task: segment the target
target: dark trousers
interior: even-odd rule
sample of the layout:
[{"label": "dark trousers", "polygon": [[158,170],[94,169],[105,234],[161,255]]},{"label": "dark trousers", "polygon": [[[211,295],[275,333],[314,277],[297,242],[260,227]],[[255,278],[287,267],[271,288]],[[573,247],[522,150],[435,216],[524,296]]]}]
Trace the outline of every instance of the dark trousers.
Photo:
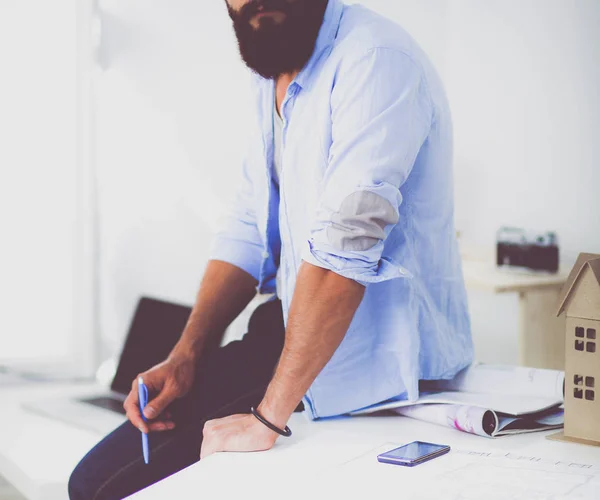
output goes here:
[{"label": "dark trousers", "polygon": [[172,404],[170,410],[176,423],[175,430],[150,433],[150,463],[146,466],[142,456],[140,431],[128,422],[119,427],[96,445],[81,461],[72,473],[69,483],[69,495],[72,500],[122,499],[198,461],[201,447],[204,422],[238,413],[249,413],[250,406],[257,406],[262,399],[282,351],[285,333],[281,303],[277,300],[259,306],[250,319],[247,334],[240,340],[214,350],[206,355],[199,364],[194,386],[188,395]]}]

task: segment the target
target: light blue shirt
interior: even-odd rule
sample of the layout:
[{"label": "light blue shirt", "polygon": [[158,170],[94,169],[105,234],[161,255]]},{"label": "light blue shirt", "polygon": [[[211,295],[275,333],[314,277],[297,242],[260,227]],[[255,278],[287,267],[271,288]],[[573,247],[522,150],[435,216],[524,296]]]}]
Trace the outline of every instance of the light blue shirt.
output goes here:
[{"label": "light blue shirt", "polygon": [[257,278],[260,293],[274,293],[276,272],[281,267],[281,298],[286,322],[302,260],[366,285],[365,295],[341,344],[304,397],[304,405],[312,418],[339,415],[394,398],[415,400],[419,393],[418,380],[450,378],[472,361],[473,350],[467,304],[453,221],[452,128],[449,108],[440,79],[425,54],[401,27],[361,6],[346,6],[339,0],[330,0],[312,58],[291,84],[282,105],[283,129],[282,165],[278,188],[273,176],[273,121],[274,81],[255,78],[257,117],[251,148],[244,163],[242,181],[234,209],[213,242],[211,258],[231,263]]}]

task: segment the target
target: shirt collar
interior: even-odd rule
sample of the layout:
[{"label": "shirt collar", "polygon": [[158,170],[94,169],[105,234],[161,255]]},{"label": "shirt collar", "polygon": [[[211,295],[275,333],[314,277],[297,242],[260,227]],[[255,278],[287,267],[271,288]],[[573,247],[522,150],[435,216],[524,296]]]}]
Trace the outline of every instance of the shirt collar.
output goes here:
[{"label": "shirt collar", "polygon": [[302,88],[310,87],[310,83],[314,72],[315,67],[323,55],[331,50],[339,28],[343,11],[344,5],[341,0],[329,0],[324,16],[323,22],[317,39],[313,53],[307,64],[296,77],[294,81]]}]

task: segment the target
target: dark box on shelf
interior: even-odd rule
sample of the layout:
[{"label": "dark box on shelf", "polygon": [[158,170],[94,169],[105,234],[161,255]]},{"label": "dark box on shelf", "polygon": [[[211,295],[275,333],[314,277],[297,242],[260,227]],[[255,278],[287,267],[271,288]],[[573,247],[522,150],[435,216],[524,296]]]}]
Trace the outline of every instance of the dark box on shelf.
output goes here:
[{"label": "dark box on shelf", "polygon": [[544,271],[554,273],[558,272],[559,266],[559,248],[556,241],[556,234],[550,232],[536,237],[532,239],[528,238],[524,230],[513,228],[503,228],[498,232],[497,241],[497,266],[515,267],[524,268],[536,271]]}]

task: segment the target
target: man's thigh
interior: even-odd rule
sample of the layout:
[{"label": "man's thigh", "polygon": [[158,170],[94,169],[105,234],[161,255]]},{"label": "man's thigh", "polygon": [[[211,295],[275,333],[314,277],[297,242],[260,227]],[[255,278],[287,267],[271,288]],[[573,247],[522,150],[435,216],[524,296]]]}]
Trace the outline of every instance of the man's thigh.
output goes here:
[{"label": "man's thigh", "polygon": [[189,395],[173,404],[171,408],[177,426],[174,430],[153,433],[149,436],[150,452],[150,462],[147,466],[143,461],[140,431],[127,421],[100,442],[83,458],[74,471],[69,482],[69,493],[72,500],[120,499],[162,479],[198,461],[202,440],[202,432],[205,421],[238,413],[248,413],[250,407],[258,405],[262,399],[280,355],[283,344],[284,328],[279,301],[258,308],[250,321],[248,333],[243,339],[216,350],[200,361],[195,383]]},{"label": "man's thigh", "polygon": [[[182,425],[171,431],[153,433],[149,436],[150,452],[150,463],[145,465],[142,454],[141,433],[129,421],[122,425],[97,444],[81,461],[72,474],[69,483],[69,495],[72,500],[106,500],[120,499],[132,494],[198,461],[202,440],[202,432],[206,417],[196,422]],[[216,416],[225,416],[245,411],[247,406],[258,404],[264,394],[264,384],[252,393],[234,397],[233,401],[214,412]]]}]

